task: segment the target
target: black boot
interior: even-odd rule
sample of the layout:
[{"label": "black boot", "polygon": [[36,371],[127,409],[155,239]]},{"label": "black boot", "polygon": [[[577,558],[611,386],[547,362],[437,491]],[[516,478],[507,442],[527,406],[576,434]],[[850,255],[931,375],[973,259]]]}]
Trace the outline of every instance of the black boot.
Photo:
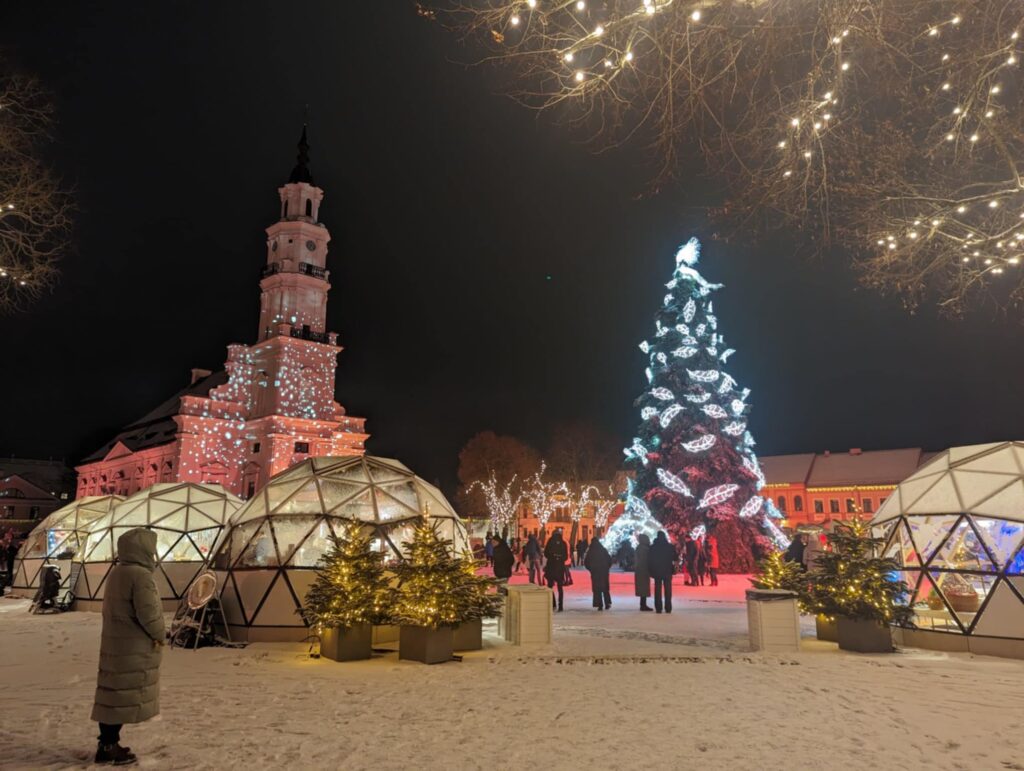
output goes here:
[{"label": "black boot", "polygon": [[137,756],[130,752],[129,748],[123,747],[118,744],[108,745],[99,744],[97,750],[94,763],[99,764],[111,764],[115,766],[121,766],[135,764],[137,761]]},{"label": "black boot", "polygon": [[654,610],[648,606],[646,597],[640,597],[640,611],[650,612]]}]

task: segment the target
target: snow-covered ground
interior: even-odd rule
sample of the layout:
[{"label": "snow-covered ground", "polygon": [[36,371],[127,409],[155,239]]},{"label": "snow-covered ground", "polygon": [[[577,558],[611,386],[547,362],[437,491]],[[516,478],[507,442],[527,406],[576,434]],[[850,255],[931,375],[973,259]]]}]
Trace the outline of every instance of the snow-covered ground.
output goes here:
[{"label": "snow-covered ground", "polygon": [[[489,634],[484,651],[467,654],[462,662],[429,667],[397,660],[395,653],[350,665],[308,658],[304,645],[258,644],[242,649],[171,650],[164,656],[161,717],[155,721],[125,728],[124,740],[138,753],[144,768],[545,769],[843,769],[847,768],[1024,769],[1024,662],[913,650],[886,656],[844,655],[829,644],[807,638],[799,655],[765,655],[748,652],[742,577],[725,577],[719,588],[677,588],[673,615],[637,613],[629,575],[614,574],[612,611],[592,611],[584,572],[578,573],[550,646],[510,648]],[[1,599],[0,608],[0,769],[87,767],[95,744],[95,726],[89,723],[100,627],[98,614],[29,615],[24,600]]]}]

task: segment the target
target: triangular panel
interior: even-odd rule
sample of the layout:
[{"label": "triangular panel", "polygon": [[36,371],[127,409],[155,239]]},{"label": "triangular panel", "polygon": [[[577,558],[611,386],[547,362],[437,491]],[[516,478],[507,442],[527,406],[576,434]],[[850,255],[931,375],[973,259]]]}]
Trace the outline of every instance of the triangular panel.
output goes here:
[{"label": "triangular panel", "polygon": [[227,622],[232,625],[245,625],[246,621],[242,613],[242,608],[237,593],[232,575],[228,573],[218,571],[218,582],[224,581],[223,588],[221,595],[221,603]]},{"label": "triangular panel", "polygon": [[1018,466],[1013,450],[1009,446],[1003,450],[985,455],[974,460],[968,461],[957,467],[957,471],[964,472],[971,471],[1008,474],[1016,476],[1021,474],[1021,470]]},{"label": "triangular panel", "polygon": [[907,519],[918,551],[922,559],[926,560],[930,559],[959,519],[959,514],[939,514],[931,516],[914,516]]},{"label": "triangular panel", "polygon": [[249,623],[253,625],[274,626],[301,626],[302,622],[297,613],[297,606],[287,582],[282,577],[274,582],[255,618]]},{"label": "triangular panel", "polygon": [[1024,604],[1004,581],[1000,581],[993,590],[973,630],[973,634],[980,635],[1024,639]]},{"label": "triangular panel", "polygon": [[180,598],[185,592],[192,581],[200,569],[202,569],[202,564],[195,562],[176,562],[172,563],[163,563],[161,566],[171,587],[176,598]]},{"label": "triangular panel", "polygon": [[233,571],[233,577],[247,622],[251,624],[253,615],[256,611],[264,597],[269,586],[277,574],[277,570],[246,570],[242,571]]},{"label": "triangular panel", "polygon": [[915,502],[939,481],[945,475],[939,474],[926,476],[900,484],[897,488],[901,497],[902,509],[905,513],[913,506]]},{"label": "triangular panel", "polygon": [[1006,443],[997,442],[993,443],[989,443],[951,448],[949,452],[950,463],[954,465],[983,454]]},{"label": "triangular panel", "polygon": [[995,571],[996,567],[991,561],[980,540],[965,517],[956,526],[950,536],[929,561],[929,567],[959,570],[984,571]]},{"label": "triangular panel", "polygon": [[962,511],[963,507],[952,477],[948,474],[943,474],[935,479],[931,487],[917,497],[915,501],[904,509],[906,514],[937,514]]},{"label": "triangular panel", "polygon": [[156,570],[153,571],[153,576],[159,596],[163,599],[177,599],[177,595],[160,566],[158,565]]},{"label": "triangular panel", "polygon": [[316,580],[316,572],[312,570],[290,569],[286,571],[288,578],[296,597],[303,603],[310,588]]},{"label": "triangular panel", "polygon": [[1024,540],[1024,523],[983,517],[973,515],[972,520],[983,541],[995,560],[998,568],[1005,567]]},{"label": "triangular panel", "polygon": [[1018,475],[1012,475],[976,472],[953,471],[952,473],[963,504],[962,510],[974,511],[980,505],[1000,491],[1017,481]]},{"label": "triangular panel", "polygon": [[1024,482],[1015,480],[1001,490],[985,500],[971,508],[972,513],[981,514],[1002,519],[1010,519],[1024,521]]}]

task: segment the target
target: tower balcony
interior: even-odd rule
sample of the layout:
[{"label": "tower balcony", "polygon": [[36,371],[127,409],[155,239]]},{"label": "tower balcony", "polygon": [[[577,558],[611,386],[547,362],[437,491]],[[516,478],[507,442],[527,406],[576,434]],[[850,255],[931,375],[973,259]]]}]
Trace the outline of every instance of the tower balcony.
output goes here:
[{"label": "tower balcony", "polygon": [[290,270],[285,262],[279,261],[267,264],[262,270],[262,278],[279,273],[297,273],[310,276],[327,281],[328,269],[304,262],[298,262],[296,270]]},{"label": "tower balcony", "polygon": [[324,332],[313,330],[307,325],[295,325],[282,323],[273,328],[268,327],[265,331],[264,339],[268,339],[275,335],[310,341],[326,345],[337,346],[337,332]]}]

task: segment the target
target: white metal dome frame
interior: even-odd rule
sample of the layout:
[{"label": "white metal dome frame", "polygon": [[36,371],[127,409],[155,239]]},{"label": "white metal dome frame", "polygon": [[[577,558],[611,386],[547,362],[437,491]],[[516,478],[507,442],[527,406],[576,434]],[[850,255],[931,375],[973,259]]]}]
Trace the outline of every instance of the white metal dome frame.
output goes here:
[{"label": "white metal dome frame", "polygon": [[78,554],[87,539],[93,523],[110,513],[115,505],[124,500],[122,496],[112,495],[81,497],[52,512],[33,529],[19,550],[15,560],[12,593],[16,596],[32,597],[38,588],[41,570],[45,564],[54,564],[61,570],[62,589],[68,586],[71,574],[70,568],[74,557]]},{"label": "white metal dome frame", "polygon": [[211,563],[218,576],[221,602],[233,635],[254,640],[291,640],[305,638],[309,630],[298,612],[313,581],[320,558],[329,551],[338,524],[357,522],[370,530],[376,546],[394,560],[403,558],[402,543],[411,539],[416,522],[427,512],[442,537],[451,541],[456,552],[465,551],[469,544],[465,526],[444,495],[397,460],[364,456],[309,458],[277,475],[235,515]]},{"label": "white metal dome frame", "polygon": [[110,513],[92,522],[85,546],[74,558],[83,566],[74,589],[78,608],[92,610],[98,609],[102,601],[105,581],[117,557],[117,539],[126,531],[140,527],[153,530],[157,536],[157,566],[153,576],[165,607],[172,610],[216,549],[227,523],[244,502],[217,484],[182,483],[159,483],[139,491],[115,505]]},{"label": "white metal dome frame", "polygon": [[872,534],[885,539],[883,554],[899,561],[901,577],[911,589],[908,601],[914,611],[914,623],[918,630],[965,636],[1024,640],[1024,442],[1004,442],[952,448],[938,455],[901,483],[871,519]]}]

